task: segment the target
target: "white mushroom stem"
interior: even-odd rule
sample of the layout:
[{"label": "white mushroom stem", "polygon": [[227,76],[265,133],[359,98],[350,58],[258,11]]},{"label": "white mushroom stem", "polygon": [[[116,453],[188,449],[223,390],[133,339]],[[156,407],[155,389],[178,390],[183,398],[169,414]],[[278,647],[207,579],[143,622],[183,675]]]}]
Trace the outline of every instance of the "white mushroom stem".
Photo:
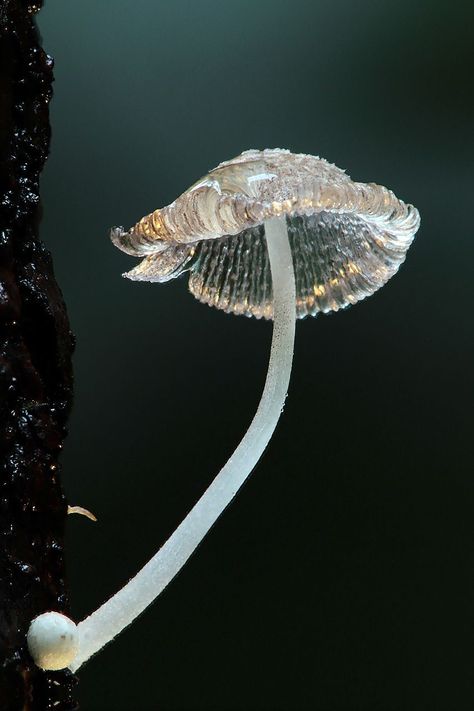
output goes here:
[{"label": "white mushroom stem", "polygon": [[291,373],[295,328],[295,284],[292,257],[288,238],[285,216],[265,221],[265,229],[273,284],[274,324],[268,372],[263,393],[257,411],[247,432],[231,457],[211,484],[183,521],[157,553],[134,578],[96,611],[78,625],[79,637],[79,651],[70,667],[73,672],[130,624],[163,590],[181,569],[248,477],[264,451],[275,429],[284,405]]}]

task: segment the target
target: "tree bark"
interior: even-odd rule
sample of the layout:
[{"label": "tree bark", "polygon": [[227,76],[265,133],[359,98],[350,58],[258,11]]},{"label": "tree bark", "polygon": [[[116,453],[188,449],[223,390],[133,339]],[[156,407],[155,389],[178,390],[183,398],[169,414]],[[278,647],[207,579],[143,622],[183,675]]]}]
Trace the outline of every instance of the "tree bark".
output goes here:
[{"label": "tree bark", "polygon": [[63,711],[78,708],[71,697],[76,678],[69,672],[43,672],[34,665],[27,651],[25,637],[30,621],[38,614],[47,610],[69,611],[64,564],[64,533],[67,505],[60,483],[58,459],[66,433],[66,423],[72,400],[72,360],[73,340],[61,292],[55,280],[50,254],[39,239],[38,230],[41,212],[39,198],[39,176],[48,154],[50,138],[49,103],[52,93],[52,60],[41,48],[33,14],[41,8],[42,1],[0,0],[0,707],[2,711],[48,709]]}]

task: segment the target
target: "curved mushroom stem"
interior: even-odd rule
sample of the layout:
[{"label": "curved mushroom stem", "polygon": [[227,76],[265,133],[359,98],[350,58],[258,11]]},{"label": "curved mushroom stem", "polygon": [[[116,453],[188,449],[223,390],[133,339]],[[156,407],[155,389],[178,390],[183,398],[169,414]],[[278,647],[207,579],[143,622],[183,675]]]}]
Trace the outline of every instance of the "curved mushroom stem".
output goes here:
[{"label": "curved mushroom stem", "polygon": [[295,328],[295,283],[291,251],[288,238],[285,216],[265,221],[265,228],[273,286],[274,323],[269,366],[263,394],[256,413],[248,430],[233,454],[217,476],[183,521],[157,553],[134,578],[95,612],[79,624],[79,651],[70,668],[75,671],[134,620],[163,590],[180,570],[248,477],[264,451],[275,429],[284,405],[291,373]]}]

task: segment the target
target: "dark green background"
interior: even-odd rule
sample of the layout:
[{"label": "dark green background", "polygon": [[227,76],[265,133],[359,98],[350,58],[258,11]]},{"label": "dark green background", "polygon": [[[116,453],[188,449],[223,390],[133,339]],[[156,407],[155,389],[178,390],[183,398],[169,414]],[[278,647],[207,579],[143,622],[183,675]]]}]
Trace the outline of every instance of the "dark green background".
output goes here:
[{"label": "dark green background", "polygon": [[346,169],[355,179],[383,183],[420,209],[423,225],[400,273],[379,294],[345,312],[298,324],[293,380],[285,413],[270,447],[249,482],[181,574],[136,624],[80,671],[80,697],[83,710],[236,711],[464,711],[474,706],[474,478],[472,448],[473,78],[474,4],[411,0],[112,0],[49,0],[38,18],[46,48],[56,59],[52,154],[43,178],[43,237],[52,252],[77,339],[75,405],[64,455],[64,482],[70,502],[88,507],[99,516],[97,525],[78,517],[69,521],[68,559],[74,617],[82,618],[112,593],[155,552],[223,464],[249,423],[263,383],[271,333],[270,324],[223,315],[192,300],[184,279],[164,286],[130,283],[119,276],[136,262],[114,249],[107,238],[110,225],[128,224],[169,202],[209,168],[247,148],[282,147],[320,155]]}]

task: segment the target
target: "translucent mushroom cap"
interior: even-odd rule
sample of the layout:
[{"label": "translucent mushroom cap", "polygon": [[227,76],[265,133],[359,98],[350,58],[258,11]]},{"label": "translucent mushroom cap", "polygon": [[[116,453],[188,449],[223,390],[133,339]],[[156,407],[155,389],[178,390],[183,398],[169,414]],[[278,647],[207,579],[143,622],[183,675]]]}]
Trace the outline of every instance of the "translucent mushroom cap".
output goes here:
[{"label": "translucent mushroom cap", "polygon": [[114,244],[127,253],[144,258],[134,269],[124,275],[133,280],[165,282],[189,271],[189,289],[198,300],[228,312],[272,319],[272,295],[271,276],[264,231],[264,220],[278,216],[286,218],[296,280],[296,313],[299,318],[323,312],[337,311],[372,294],[394,275],[403,261],[420,223],[419,213],[414,207],[399,200],[390,190],[378,185],[353,182],[345,172],[321,158],[280,149],[248,150],[231,160],[222,163],[198,181],[171,204],[146,216],[127,232],[120,228],[112,230],[111,237]]}]

